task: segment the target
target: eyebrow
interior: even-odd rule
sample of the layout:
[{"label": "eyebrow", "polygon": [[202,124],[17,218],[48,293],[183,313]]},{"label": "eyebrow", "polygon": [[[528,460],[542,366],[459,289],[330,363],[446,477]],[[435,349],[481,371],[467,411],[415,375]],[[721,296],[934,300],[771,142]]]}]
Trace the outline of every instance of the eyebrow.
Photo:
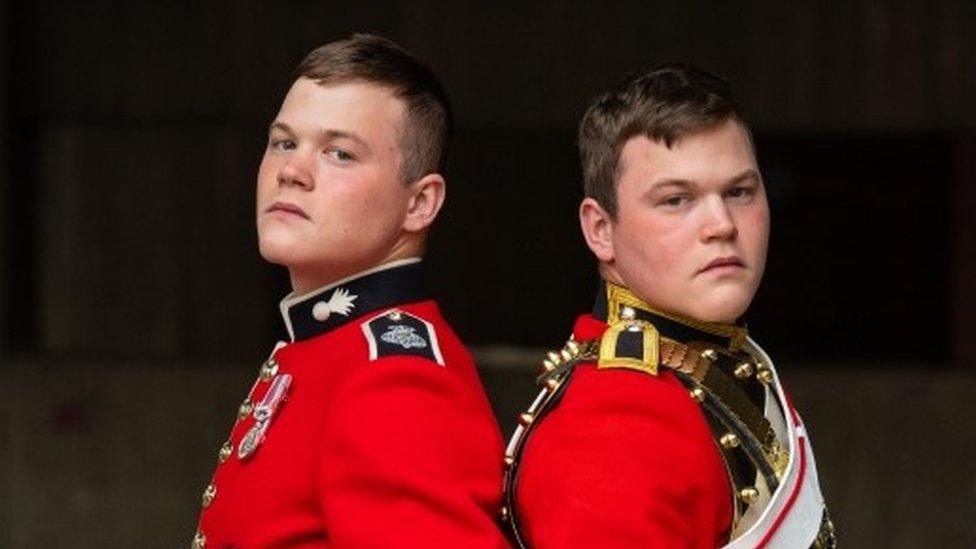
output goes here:
[{"label": "eyebrow", "polygon": [[686,188],[691,186],[694,184],[689,180],[674,178],[665,178],[655,181],[651,186],[651,190],[655,190],[668,187],[673,187]]},{"label": "eyebrow", "polygon": [[730,185],[738,184],[750,179],[753,179],[757,182],[761,182],[761,176],[756,170],[749,168],[739,174],[728,180],[727,184]]},{"label": "eyebrow", "polygon": [[[368,144],[360,137],[354,133],[342,130],[328,129],[320,129],[318,133],[328,139],[348,139],[368,148]],[[269,127],[269,132],[275,129],[279,129],[285,132],[293,135],[296,133],[287,123],[275,120]]]},{"label": "eyebrow", "polygon": [[[652,190],[668,187],[673,187],[686,188],[694,186],[695,182],[690,180],[677,178],[664,178],[654,182],[651,186]],[[753,179],[759,182],[761,178],[758,172],[751,168],[749,168],[744,171],[734,176],[726,181],[724,185],[729,186],[744,182],[745,180]]]}]

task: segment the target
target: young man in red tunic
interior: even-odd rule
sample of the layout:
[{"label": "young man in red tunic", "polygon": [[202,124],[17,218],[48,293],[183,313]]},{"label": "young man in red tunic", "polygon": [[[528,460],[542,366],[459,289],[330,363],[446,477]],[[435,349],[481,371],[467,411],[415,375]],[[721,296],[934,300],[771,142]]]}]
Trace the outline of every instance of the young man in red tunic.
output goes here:
[{"label": "young man in red tunic", "polygon": [[524,415],[506,453],[507,514],[519,545],[535,549],[682,547],[805,547],[832,544],[832,533],[818,486],[812,453],[801,423],[784,394],[771,361],[738,323],[754,296],[764,271],[769,231],[769,208],[750,133],[727,83],[688,65],[667,65],[629,77],[591,103],[578,134],[586,193],[578,213],[585,241],[597,260],[602,281],[592,313],[579,317],[567,346],[546,358],[542,392]]},{"label": "young man in red tunic", "polygon": [[221,548],[507,547],[496,521],[501,495],[501,437],[471,358],[425,290],[420,263],[428,231],[445,199],[444,162],[452,125],[448,98],[433,73],[391,41],[360,34],[314,50],[298,65],[294,82],[271,126],[257,181],[257,223],[260,251],[265,260],[288,267],[293,291],[279,306],[290,340],[278,343],[242,404],[202,499],[203,511],[191,546]]}]

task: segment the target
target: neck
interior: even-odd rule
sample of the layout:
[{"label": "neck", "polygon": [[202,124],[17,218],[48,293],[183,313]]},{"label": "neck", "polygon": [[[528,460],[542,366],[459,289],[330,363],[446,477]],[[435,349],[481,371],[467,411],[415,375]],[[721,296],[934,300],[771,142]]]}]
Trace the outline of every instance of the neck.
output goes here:
[{"label": "neck", "polygon": [[413,237],[419,235],[406,235],[396,242],[388,252],[378,259],[351,264],[339,265],[289,266],[289,273],[292,290],[294,295],[302,295],[323,287],[329,286],[391,263],[407,259],[422,257],[425,248],[423,239]]},{"label": "neck", "polygon": [[603,281],[593,311],[595,317],[610,324],[614,324],[631,320],[643,320],[651,323],[666,337],[683,342],[698,340],[708,341],[735,350],[743,344],[747,335],[746,328],[733,324],[707,322],[663,311],[643,301],[627,288],[611,281]]},{"label": "neck", "polygon": [[301,296],[339,285],[347,281],[402,264],[422,261],[420,256],[406,256],[404,257],[390,257],[369,267],[357,269],[351,268],[327,271],[321,270],[316,271],[317,276],[302,276],[300,271],[294,269],[290,270],[292,290],[291,296]]}]

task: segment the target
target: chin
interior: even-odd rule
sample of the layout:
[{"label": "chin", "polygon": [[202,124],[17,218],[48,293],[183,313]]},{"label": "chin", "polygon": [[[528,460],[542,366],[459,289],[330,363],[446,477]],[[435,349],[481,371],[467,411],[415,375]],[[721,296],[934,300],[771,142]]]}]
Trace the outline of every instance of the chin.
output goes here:
[{"label": "chin", "polygon": [[269,236],[259,235],[259,252],[263,259],[270,263],[279,265],[288,266],[300,262],[301,252],[288,238],[274,238]]},{"label": "chin", "polygon": [[751,296],[746,296],[738,293],[734,295],[720,295],[714,296],[710,299],[702,299],[697,305],[694,317],[703,321],[717,323],[735,323],[747,310],[751,300]]},{"label": "chin", "polygon": [[727,324],[734,324],[745,311],[738,312],[738,311],[709,310],[704,312],[703,314],[692,315],[698,320],[710,323]]}]

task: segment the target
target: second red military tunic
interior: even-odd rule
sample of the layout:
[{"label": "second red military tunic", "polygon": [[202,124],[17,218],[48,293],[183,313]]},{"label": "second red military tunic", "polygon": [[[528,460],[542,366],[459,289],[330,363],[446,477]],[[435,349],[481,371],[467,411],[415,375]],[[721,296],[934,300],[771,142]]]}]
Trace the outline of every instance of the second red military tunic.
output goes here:
[{"label": "second red military tunic", "polygon": [[561,351],[548,353],[540,383],[545,387],[521,419],[506,452],[506,519],[519,546],[535,549],[563,548],[688,547],[782,548],[835,546],[835,536],[818,483],[815,463],[805,428],[786,397],[771,361],[739,325],[705,323],[656,311],[625,288],[605,282],[592,312],[577,319],[572,338]]},{"label": "second red military tunic", "polygon": [[[681,383],[668,371],[661,371],[657,377],[629,369],[598,370],[594,362],[578,364],[558,403],[544,418],[526,442],[519,469],[516,507],[526,544],[534,549],[613,547],[716,547],[725,543],[733,511],[728,475],[704,417]],[[585,314],[576,321],[573,338],[578,341],[598,339],[608,327],[604,321]]]}]

